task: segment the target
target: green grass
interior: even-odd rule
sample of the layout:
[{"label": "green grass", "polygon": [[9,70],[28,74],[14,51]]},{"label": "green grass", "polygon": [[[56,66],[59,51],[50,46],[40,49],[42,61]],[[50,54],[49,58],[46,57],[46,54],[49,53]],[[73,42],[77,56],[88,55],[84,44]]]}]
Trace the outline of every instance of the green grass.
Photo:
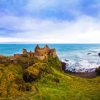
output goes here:
[{"label": "green grass", "polygon": [[[60,83],[55,83],[48,80],[47,81],[46,83],[42,82],[40,82],[38,83],[38,87],[40,92],[39,92],[41,99],[42,100],[100,100],[100,77],[99,77],[92,79],[81,78],[77,77],[62,73],[56,70],[55,69],[55,73],[59,76],[60,80]],[[32,100],[34,98],[33,96]]]},{"label": "green grass", "polygon": [[[94,79],[89,79],[77,77],[70,75],[64,73],[56,70],[53,68],[52,68],[54,72],[54,75],[47,75],[46,77],[42,76],[41,79],[40,79],[36,82],[31,83],[32,86],[36,86],[38,90],[37,92],[37,90],[28,92],[24,92],[24,95],[20,96],[21,97],[17,97],[10,99],[12,100],[16,98],[16,100],[20,98],[20,100],[100,100],[100,77],[92,78]],[[59,78],[60,82],[58,83],[57,83],[52,80],[55,76]]]},{"label": "green grass", "polygon": [[[29,92],[25,95],[26,99],[25,100],[53,100],[100,100],[100,77],[92,78],[94,79],[89,79],[77,77],[70,75],[64,73],[56,70],[53,68],[55,76],[59,78],[60,82],[58,83],[57,83],[53,81],[51,81],[53,80],[51,79],[55,77],[53,75],[49,76],[49,75],[46,77],[42,77],[39,81],[34,83],[33,81],[32,85],[35,85],[38,89],[37,93],[35,90],[36,93],[30,92]],[[22,99],[24,100],[24,98]]]},{"label": "green grass", "polygon": [[[0,100],[100,100],[100,76],[99,76],[95,78],[88,79],[86,78],[82,78],[74,76],[68,74],[63,72],[64,71],[58,70],[61,69],[56,67],[60,65],[60,64],[59,60],[50,58],[48,61],[40,62],[41,61],[36,61],[36,63],[31,66],[27,67],[29,68],[31,67],[35,68],[41,72],[41,77],[40,77],[36,80],[32,82],[27,83],[25,82],[24,81],[22,77],[23,73],[23,70],[21,64],[16,64],[18,65],[12,64],[8,64],[8,66],[4,67],[5,66],[0,66],[1,70],[0,68],[0,95],[3,94],[0,98]],[[32,91],[31,88],[29,91],[25,91],[26,87],[26,86],[31,87],[32,87]],[[19,86],[21,86],[20,90],[18,90]],[[34,74],[34,70],[32,73]],[[16,82],[15,80],[17,80],[17,84]],[[56,63],[56,64],[54,63],[55,61]],[[32,69],[29,70],[32,71]],[[10,77],[7,76],[11,75],[10,76]],[[26,70],[25,68],[24,70]]]}]

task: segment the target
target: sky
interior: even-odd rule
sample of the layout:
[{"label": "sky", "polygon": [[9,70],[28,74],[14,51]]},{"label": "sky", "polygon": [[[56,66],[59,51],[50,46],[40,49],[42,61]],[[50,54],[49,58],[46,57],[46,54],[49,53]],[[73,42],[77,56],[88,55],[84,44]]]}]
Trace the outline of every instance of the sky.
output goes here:
[{"label": "sky", "polygon": [[0,43],[100,43],[100,0],[0,0]]}]

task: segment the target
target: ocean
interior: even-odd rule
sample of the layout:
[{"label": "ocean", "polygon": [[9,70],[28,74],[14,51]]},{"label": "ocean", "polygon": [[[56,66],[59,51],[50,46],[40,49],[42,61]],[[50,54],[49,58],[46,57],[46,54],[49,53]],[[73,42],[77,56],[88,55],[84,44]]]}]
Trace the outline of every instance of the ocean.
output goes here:
[{"label": "ocean", "polygon": [[[100,58],[98,54],[99,52],[100,54],[100,44],[49,44],[47,45],[51,48],[55,48],[57,52],[57,54],[61,61],[64,61],[66,64],[66,70],[72,71],[75,72],[90,72],[95,71],[96,68],[100,66]],[[0,44],[0,55],[10,56],[14,54],[22,53],[22,49],[25,48],[29,51],[32,50],[30,51],[34,51],[35,48],[37,44]],[[44,44],[39,44],[40,47],[44,47],[46,45]]]}]

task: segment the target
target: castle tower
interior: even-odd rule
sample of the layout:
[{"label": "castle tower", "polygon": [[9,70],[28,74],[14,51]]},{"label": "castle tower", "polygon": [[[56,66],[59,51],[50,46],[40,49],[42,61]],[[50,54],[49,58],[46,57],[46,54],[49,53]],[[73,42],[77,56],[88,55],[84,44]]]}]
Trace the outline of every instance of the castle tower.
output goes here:
[{"label": "castle tower", "polygon": [[49,53],[50,48],[49,48],[47,44],[44,48],[47,54],[48,53]]},{"label": "castle tower", "polygon": [[45,48],[48,49],[49,49],[48,45],[45,45]]},{"label": "castle tower", "polygon": [[25,49],[24,48],[22,52],[24,52],[22,53],[26,55],[27,54],[27,50]]},{"label": "castle tower", "polygon": [[36,51],[40,49],[40,48],[38,44],[37,45],[35,49],[35,52],[38,52]]}]

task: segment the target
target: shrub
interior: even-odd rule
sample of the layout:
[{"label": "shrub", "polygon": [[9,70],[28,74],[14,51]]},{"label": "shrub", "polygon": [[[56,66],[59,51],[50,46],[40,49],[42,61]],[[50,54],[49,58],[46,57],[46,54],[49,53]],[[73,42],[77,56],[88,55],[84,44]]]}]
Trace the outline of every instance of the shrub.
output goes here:
[{"label": "shrub", "polygon": [[32,90],[32,86],[28,83],[23,82],[25,83],[21,84],[19,84],[18,89],[20,91],[31,91]]},{"label": "shrub", "polygon": [[62,68],[61,67],[61,63],[58,57],[52,58],[54,57],[50,56],[48,58],[47,64],[48,62],[48,65],[61,70]]},{"label": "shrub", "polygon": [[25,82],[31,82],[37,80],[40,74],[40,71],[32,66],[29,67],[25,70],[23,74],[23,78]]}]

